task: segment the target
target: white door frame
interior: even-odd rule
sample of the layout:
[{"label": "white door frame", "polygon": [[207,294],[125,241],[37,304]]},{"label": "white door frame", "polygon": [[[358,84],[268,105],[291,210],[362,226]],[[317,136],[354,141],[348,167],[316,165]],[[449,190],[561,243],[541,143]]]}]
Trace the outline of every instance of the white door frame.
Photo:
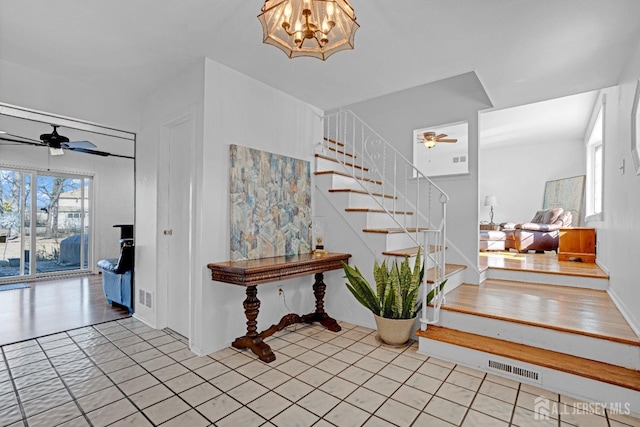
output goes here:
[{"label": "white door frame", "polygon": [[[159,328],[168,328],[168,310],[172,309],[169,299],[168,270],[171,265],[168,255],[170,239],[164,235],[164,231],[170,229],[168,214],[169,192],[169,177],[166,173],[170,154],[169,146],[170,140],[170,129],[191,121],[191,134],[184,155],[189,156],[189,160],[193,162],[193,155],[195,143],[196,127],[196,110],[195,105],[161,124],[159,129],[160,133],[158,163],[158,203],[157,222],[158,226],[157,235],[158,246],[157,251],[157,296],[157,319]],[[193,261],[194,257],[193,242],[195,221],[192,213],[187,219],[188,223],[188,245],[186,249],[189,262],[184,266],[173,266],[184,271],[187,284],[188,296],[189,342],[193,341],[193,295],[194,291],[193,280]],[[193,198],[194,176],[194,168],[190,168],[188,172],[189,212],[193,212],[194,202]]]}]

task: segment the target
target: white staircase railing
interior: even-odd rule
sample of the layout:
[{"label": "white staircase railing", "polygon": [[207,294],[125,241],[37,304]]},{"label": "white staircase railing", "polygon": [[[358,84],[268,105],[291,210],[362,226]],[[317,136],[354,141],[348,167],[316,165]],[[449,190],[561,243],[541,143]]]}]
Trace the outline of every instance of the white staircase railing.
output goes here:
[{"label": "white staircase railing", "polygon": [[[423,307],[421,318],[422,330],[426,329],[427,325],[438,321],[440,308],[445,293],[439,291],[440,285],[445,279],[446,219],[446,205],[449,197],[421,171],[351,111],[341,111],[325,116],[324,121],[325,144],[323,146],[325,156],[334,160],[341,166],[342,172],[354,178],[366,193],[376,200],[381,209],[388,213],[402,231],[411,237],[424,256],[425,268],[429,268],[429,274],[425,273],[425,282],[422,292]],[[427,294],[434,289],[432,317],[429,319],[426,301]],[[403,215],[404,212],[413,212],[413,215]]]}]

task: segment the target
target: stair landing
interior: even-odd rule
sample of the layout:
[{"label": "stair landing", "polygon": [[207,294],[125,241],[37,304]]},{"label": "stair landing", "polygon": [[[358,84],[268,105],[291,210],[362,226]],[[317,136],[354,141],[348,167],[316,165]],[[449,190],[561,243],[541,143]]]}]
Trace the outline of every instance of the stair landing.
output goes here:
[{"label": "stair landing", "polygon": [[485,270],[489,268],[502,270],[523,271],[552,274],[585,277],[589,277],[601,279],[608,279],[608,275],[595,263],[587,263],[567,261],[558,261],[557,254],[552,253],[538,254],[529,253],[525,254],[507,251],[501,251],[499,252],[480,252],[479,257],[479,266],[481,270]]}]

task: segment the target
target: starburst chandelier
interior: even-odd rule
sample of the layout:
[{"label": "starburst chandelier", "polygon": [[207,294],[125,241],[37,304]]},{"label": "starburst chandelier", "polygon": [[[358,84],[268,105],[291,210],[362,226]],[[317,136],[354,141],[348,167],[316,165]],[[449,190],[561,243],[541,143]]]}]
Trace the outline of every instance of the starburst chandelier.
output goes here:
[{"label": "starburst chandelier", "polygon": [[263,27],[263,42],[274,46],[280,49],[290,58],[302,56],[309,56],[324,60],[333,54],[342,50],[353,49],[355,33],[359,27],[353,9],[347,0],[266,0],[258,17]]}]

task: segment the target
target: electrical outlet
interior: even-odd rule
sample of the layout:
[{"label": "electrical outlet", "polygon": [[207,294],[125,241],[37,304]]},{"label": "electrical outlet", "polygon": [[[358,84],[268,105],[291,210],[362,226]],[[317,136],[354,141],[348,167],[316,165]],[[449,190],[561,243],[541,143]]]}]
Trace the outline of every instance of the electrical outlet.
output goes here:
[{"label": "electrical outlet", "polygon": [[152,293],[148,292],[146,292],[145,303],[146,306],[150,308],[152,308]]},{"label": "electrical outlet", "polygon": [[278,288],[278,294],[279,296],[283,296],[284,294],[284,292],[282,288]]}]

